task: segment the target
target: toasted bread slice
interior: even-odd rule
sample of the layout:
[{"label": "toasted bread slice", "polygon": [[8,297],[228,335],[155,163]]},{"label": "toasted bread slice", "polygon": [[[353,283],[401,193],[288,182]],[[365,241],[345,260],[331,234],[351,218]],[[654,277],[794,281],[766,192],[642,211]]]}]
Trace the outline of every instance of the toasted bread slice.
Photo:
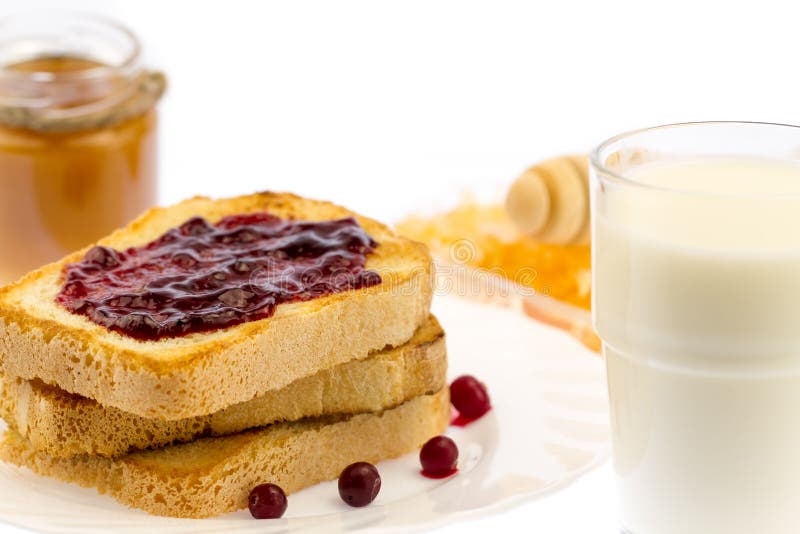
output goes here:
[{"label": "toasted bread slice", "polygon": [[141,341],[107,329],[56,304],[55,298],[61,287],[62,270],[67,263],[78,261],[88,248],[26,275],[20,281],[0,289],[0,369],[8,376],[39,380],[139,416],[173,420],[209,414],[272,390],[279,389],[295,380],[353,359],[363,359],[376,350],[405,343],[428,316],[432,291],[432,262],[426,246],[398,236],[382,224],[327,202],[309,200],[288,194],[262,193],[223,200],[194,198],[168,208],[155,208],[98,243],[118,250],[145,244],[194,216],[202,216],[213,223],[227,215],[266,211],[281,217],[315,221],[354,216],[379,245],[367,258],[366,268],[380,273],[383,282],[372,287],[339,293],[304,302],[280,304],[272,317],[218,330],[155,341]]},{"label": "toasted bread slice", "polygon": [[278,485],[288,494],[317,483],[338,477],[343,468],[356,461],[374,462],[402,455],[415,449],[431,437],[442,432],[449,422],[450,410],[448,389],[444,388],[435,394],[419,396],[391,410],[342,418],[317,419],[278,424],[262,429],[223,437],[205,438],[188,443],[151,451],[135,453],[115,459],[84,455],[67,458],[56,458],[36,450],[15,431],[8,429],[0,446],[0,459],[28,467],[37,473],[85,486],[92,486],[126,504],[158,515],[178,517],[210,517],[246,507],[249,491],[258,484],[270,482]]},{"label": "toasted bread slice", "polygon": [[230,434],[280,421],[290,421],[326,415],[376,412],[396,406],[417,396],[438,391],[446,384],[447,363],[444,333],[432,315],[405,345],[378,353],[364,360],[352,361],[298,380],[285,387],[209,415],[173,421],[145,418],[113,408],[107,408],[90,399],[66,392],[37,380],[6,379],[0,391],[0,416],[36,449],[57,457],[87,454],[115,457],[123,455],[134,449],[156,448],[176,442],[185,442],[204,435],[216,436]]}]

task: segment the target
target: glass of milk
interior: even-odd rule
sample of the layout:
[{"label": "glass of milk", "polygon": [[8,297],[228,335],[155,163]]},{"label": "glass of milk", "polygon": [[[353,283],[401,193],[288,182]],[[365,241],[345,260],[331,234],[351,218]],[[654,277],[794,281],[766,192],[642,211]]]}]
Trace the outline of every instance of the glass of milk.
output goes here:
[{"label": "glass of milk", "polygon": [[795,534],[800,532],[800,127],[773,124],[720,122],[670,125],[623,134],[605,142],[592,153],[593,273],[593,320],[602,341],[607,364],[615,470],[620,484],[622,532],[633,534]]}]

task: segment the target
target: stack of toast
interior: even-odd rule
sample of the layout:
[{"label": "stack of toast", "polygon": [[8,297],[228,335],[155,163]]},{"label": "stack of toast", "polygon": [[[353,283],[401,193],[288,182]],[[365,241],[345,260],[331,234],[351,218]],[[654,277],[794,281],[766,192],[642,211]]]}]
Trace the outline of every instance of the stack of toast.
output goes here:
[{"label": "stack of toast", "polygon": [[126,504],[159,515],[178,517],[207,517],[245,508],[251,488],[264,483],[279,484],[287,494],[338,476],[344,467],[356,461],[374,462],[411,452],[448,426],[450,407],[446,379],[447,361],[443,330],[431,314],[432,262],[426,247],[395,234],[386,226],[331,204],[286,194],[264,193],[226,200],[192,199],[172,207],[155,209],[98,243],[114,251],[144,246],[196,216],[213,223],[231,215],[268,213],[287,220],[326,221],[352,216],[377,244],[366,260],[366,268],[380,274],[380,284],[277,305],[272,316],[216,329],[157,339],[137,339],[69,311],[55,300],[64,285],[65,268],[84,258],[89,248],[31,273],[0,291],[0,416],[9,424],[0,447],[0,458],[42,474],[97,489]]}]

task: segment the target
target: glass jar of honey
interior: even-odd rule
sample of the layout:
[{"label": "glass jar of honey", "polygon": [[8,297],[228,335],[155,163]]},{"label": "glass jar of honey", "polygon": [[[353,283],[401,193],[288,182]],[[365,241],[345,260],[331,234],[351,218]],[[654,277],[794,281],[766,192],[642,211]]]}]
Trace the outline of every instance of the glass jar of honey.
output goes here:
[{"label": "glass jar of honey", "polygon": [[10,282],[26,272],[84,246],[124,224],[155,203],[157,191],[157,126],[156,105],[165,87],[164,75],[142,68],[139,42],[130,31],[112,22],[95,16],[48,11],[29,15],[19,15],[0,21],[0,285]]}]

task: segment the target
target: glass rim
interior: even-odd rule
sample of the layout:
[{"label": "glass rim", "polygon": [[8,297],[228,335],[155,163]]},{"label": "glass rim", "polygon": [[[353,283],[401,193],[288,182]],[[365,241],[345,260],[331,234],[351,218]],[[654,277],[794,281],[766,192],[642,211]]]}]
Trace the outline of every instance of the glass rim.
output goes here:
[{"label": "glass rim", "polygon": [[[762,198],[785,198],[800,197],[800,193],[752,193],[744,194],[721,191],[702,191],[645,183],[631,178],[608,168],[601,160],[601,156],[609,147],[618,142],[640,135],[655,131],[702,126],[740,126],[744,127],[763,126],[797,131],[800,134],[800,125],[761,121],[731,121],[693,121],[667,124],[630,130],[616,135],[607,139],[594,148],[589,155],[590,167],[596,170],[600,180],[607,182],[614,182],[619,185],[657,192],[697,196],[715,197]],[[800,145],[800,135],[798,140]]]},{"label": "glass rim", "polygon": [[[130,42],[131,49],[120,62],[108,65],[101,65],[76,71],[55,73],[46,71],[15,71],[7,69],[0,65],[0,76],[9,79],[28,80],[39,83],[45,83],[58,81],[73,82],[102,78],[136,69],[140,60],[142,50],[140,41],[128,27],[112,18],[97,14],[78,10],[60,9],[47,9],[46,16],[65,20],[74,19],[83,20],[99,24],[117,32]],[[37,21],[43,10],[32,10],[13,14],[0,18],[0,35],[6,26],[18,21],[32,20]]]}]

